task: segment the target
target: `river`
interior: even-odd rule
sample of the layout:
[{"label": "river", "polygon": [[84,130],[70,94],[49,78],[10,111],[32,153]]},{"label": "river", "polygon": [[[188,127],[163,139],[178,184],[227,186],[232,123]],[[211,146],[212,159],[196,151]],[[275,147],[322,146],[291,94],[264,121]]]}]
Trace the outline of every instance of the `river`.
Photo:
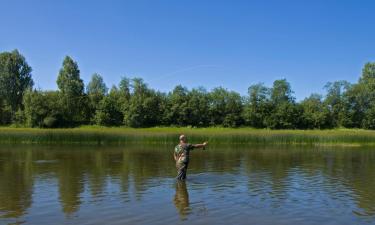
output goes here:
[{"label": "river", "polygon": [[187,181],[178,183],[175,179],[176,171],[172,154],[174,146],[173,145],[136,145],[120,147],[100,146],[76,146],[4,145],[0,147],[0,224],[199,224],[286,224],[335,224],[339,225],[352,224],[375,224],[375,152],[373,148],[353,147],[321,147],[275,146],[271,147],[259,146],[210,146],[205,150],[194,150],[191,154]]}]

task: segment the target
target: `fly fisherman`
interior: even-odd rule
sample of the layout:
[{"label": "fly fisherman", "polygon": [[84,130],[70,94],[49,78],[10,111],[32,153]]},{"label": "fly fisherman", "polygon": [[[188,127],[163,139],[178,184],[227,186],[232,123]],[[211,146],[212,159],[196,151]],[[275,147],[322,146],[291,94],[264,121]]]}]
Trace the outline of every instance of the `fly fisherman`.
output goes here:
[{"label": "fly fisherman", "polygon": [[201,148],[204,150],[208,142],[204,142],[203,144],[191,144],[187,143],[187,139],[185,135],[181,134],[179,138],[179,144],[175,147],[174,154],[174,158],[176,162],[176,165],[178,174],[176,178],[179,180],[185,180],[189,161],[189,155],[190,151],[196,148]]}]

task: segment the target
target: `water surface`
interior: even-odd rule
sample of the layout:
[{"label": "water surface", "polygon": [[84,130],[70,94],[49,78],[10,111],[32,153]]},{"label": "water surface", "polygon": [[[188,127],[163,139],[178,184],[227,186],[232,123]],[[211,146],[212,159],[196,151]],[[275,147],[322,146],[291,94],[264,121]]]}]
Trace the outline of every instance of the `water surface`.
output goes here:
[{"label": "water surface", "polygon": [[68,146],[24,146],[0,146],[0,224],[190,224],[300,224],[375,224],[375,150],[366,148],[324,148],[288,147],[211,146],[205,151],[198,150],[191,153],[187,182],[176,182],[174,178],[176,173],[172,155],[173,145],[155,146],[96,147]]}]

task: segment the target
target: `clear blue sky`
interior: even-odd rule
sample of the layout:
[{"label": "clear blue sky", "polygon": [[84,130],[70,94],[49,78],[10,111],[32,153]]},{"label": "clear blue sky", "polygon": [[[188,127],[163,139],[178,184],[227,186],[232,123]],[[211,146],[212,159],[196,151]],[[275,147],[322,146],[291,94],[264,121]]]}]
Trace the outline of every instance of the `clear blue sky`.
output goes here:
[{"label": "clear blue sky", "polygon": [[285,78],[290,82],[298,101],[314,92],[324,93],[323,87],[326,82],[344,79],[355,83],[360,75],[362,66],[366,62],[375,60],[375,16],[374,11],[375,1],[316,0],[310,1],[239,1],[198,0],[194,1],[135,0],[131,1],[67,1],[33,1],[1,0],[0,26],[0,51],[9,51],[17,48],[26,58],[33,69],[33,77],[37,87],[44,89],[56,89],[56,78],[64,56],[69,55],[78,62],[83,80],[87,83],[94,72],[100,73],[109,87],[119,82],[121,76],[141,77],[153,88],[163,91],[171,91],[176,84],[181,84],[190,88],[202,86],[210,89],[219,85],[246,95],[248,86],[261,81],[270,86],[275,79]]}]

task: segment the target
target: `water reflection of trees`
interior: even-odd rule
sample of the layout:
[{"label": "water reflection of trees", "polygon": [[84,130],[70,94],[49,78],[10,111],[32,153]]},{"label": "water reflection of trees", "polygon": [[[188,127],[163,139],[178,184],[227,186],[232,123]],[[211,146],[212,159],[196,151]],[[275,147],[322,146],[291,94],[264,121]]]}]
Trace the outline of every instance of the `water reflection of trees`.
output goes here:
[{"label": "water reflection of trees", "polygon": [[[77,211],[82,203],[82,194],[90,194],[90,198],[99,200],[106,195],[108,182],[118,185],[119,190],[123,193],[120,197],[124,197],[124,201],[128,201],[128,193],[140,200],[150,187],[150,183],[161,178],[173,178],[176,174],[170,146],[154,147],[145,147],[135,146],[122,148],[62,147],[46,148],[42,147],[14,148],[0,151],[0,211],[5,212],[4,217],[18,217],[23,215],[32,202],[33,182],[34,177],[45,174],[53,175],[57,179],[60,204],[64,213],[68,215]],[[375,185],[375,163],[375,152],[363,149],[356,151],[341,149],[317,149],[313,151],[300,148],[281,149],[263,148],[257,149],[253,147],[250,149],[236,148],[193,152],[188,173],[212,171],[219,174],[243,171],[249,178],[248,186],[250,191],[264,191],[263,195],[270,195],[281,202],[285,199],[294,172],[298,170],[300,176],[311,177],[321,174],[326,177],[325,182],[332,182],[325,186],[343,185],[352,191],[354,199],[362,214],[375,215],[375,194],[372,189]],[[175,206],[185,204],[183,200],[184,188],[180,186],[176,186]],[[57,160],[52,163],[45,164],[33,163],[37,160],[52,160]],[[330,194],[335,195],[334,188],[325,188]]]},{"label": "water reflection of trees", "polygon": [[72,153],[75,157],[72,159],[60,151],[56,156],[58,160],[58,167],[56,172],[58,181],[60,202],[61,202],[63,211],[64,213],[69,214],[76,212],[81,204],[81,200],[80,195],[84,189],[84,171],[86,164],[91,162],[93,162],[82,155]]},{"label": "water reflection of trees", "polygon": [[10,154],[6,151],[0,151],[0,159],[4,159],[0,163],[0,212],[5,213],[0,217],[8,218],[19,217],[25,214],[27,209],[31,206],[32,199],[33,185],[33,179],[32,175],[33,171],[32,162],[32,156],[31,152],[14,152]]}]

